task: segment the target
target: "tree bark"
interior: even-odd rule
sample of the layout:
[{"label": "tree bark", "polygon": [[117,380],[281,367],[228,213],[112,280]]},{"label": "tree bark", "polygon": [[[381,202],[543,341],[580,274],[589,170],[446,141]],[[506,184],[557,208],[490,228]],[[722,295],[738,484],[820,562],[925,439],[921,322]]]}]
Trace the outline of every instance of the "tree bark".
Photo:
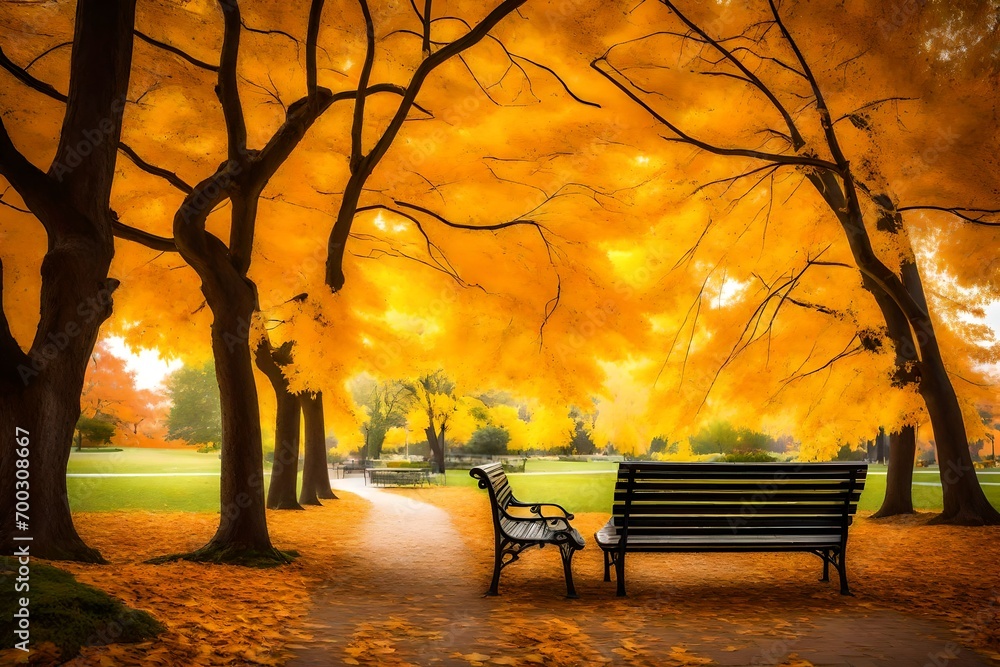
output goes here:
[{"label": "tree bark", "polygon": [[300,402],[305,424],[305,458],[303,472],[303,479],[299,502],[304,505],[321,505],[320,499],[337,499],[330,485],[329,471],[326,444],[325,422],[321,392],[300,394]]},{"label": "tree bark", "polygon": [[[47,232],[48,248],[41,267],[40,317],[29,352],[25,353],[13,337],[0,303],[0,428],[4,433],[0,456],[0,546],[9,554],[16,545],[30,544],[30,555],[46,559],[104,562],[99,553],[82,542],[73,524],[66,487],[66,471],[79,411],[84,377],[102,323],[112,312],[112,294],[119,282],[107,277],[114,252],[112,229],[114,220],[109,203],[132,57],[135,0],[78,0],[66,108],[55,156],[47,172],[42,172],[17,151],[0,119],[0,171]],[[28,432],[28,480],[18,479],[13,443],[18,428]],[[16,490],[30,492],[28,520],[15,516]],[[31,542],[15,542],[14,537],[31,536]],[[27,488],[15,486],[17,481],[28,481]],[[2,268],[0,264],[0,294],[2,298]]]},{"label": "tree bark", "polygon": [[436,473],[445,474],[445,430],[442,426],[440,434],[436,433],[434,425],[426,427],[425,431],[434,461],[437,468]]},{"label": "tree bark", "polygon": [[267,530],[263,484],[263,461],[258,397],[254,380],[249,343],[249,322],[255,308],[255,295],[248,284],[241,281],[224,291],[202,285],[205,296],[214,317],[212,325],[212,345],[220,391],[222,419],[222,463],[220,493],[221,518],[217,532],[207,544],[185,558],[214,562],[246,562],[260,559],[286,561],[286,557],[272,547]]},{"label": "tree bark", "polygon": [[274,457],[266,503],[268,509],[303,509],[296,499],[296,491],[300,441],[300,399],[289,391],[289,384],[282,371],[282,367],[291,363],[291,343],[287,343],[274,350],[266,338],[262,338],[255,355],[256,364],[269,380],[276,397],[275,441]]},{"label": "tree bark", "polygon": [[881,518],[903,514],[913,514],[912,493],[913,469],[916,450],[916,435],[914,426],[905,426],[898,432],[889,435],[889,458],[886,482],[886,491],[883,502],[880,508],[872,517]]}]

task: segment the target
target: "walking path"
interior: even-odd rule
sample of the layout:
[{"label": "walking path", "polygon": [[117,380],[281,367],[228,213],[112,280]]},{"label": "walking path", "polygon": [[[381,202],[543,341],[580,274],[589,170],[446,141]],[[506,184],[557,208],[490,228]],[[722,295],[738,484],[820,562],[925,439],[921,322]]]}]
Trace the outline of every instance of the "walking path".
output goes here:
[{"label": "walking path", "polygon": [[365,486],[359,477],[333,480],[335,489],[359,495],[372,503],[358,551],[330,564],[330,578],[313,594],[312,641],[290,647],[297,655],[289,664],[300,667],[335,665],[592,665],[609,664],[663,666],[701,664],[730,666],[751,665],[812,665],[969,667],[994,664],[963,646],[943,623],[844,599],[810,581],[775,589],[772,582],[752,582],[747,586],[704,584],[691,600],[692,586],[674,587],[658,580],[653,590],[634,580],[630,597],[618,600],[589,568],[576,567],[580,600],[565,600],[556,551],[532,551],[504,573],[500,598],[480,597],[488,582],[492,544],[483,544],[482,552],[471,553],[445,510],[406,496]]}]

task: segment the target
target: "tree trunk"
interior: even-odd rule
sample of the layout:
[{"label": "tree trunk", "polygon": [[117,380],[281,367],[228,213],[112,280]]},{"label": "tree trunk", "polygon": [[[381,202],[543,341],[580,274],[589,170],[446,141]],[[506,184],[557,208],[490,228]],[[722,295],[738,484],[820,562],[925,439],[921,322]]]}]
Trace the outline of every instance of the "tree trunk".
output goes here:
[{"label": "tree trunk", "polygon": [[441,428],[440,435],[436,432],[432,424],[426,428],[425,431],[433,458],[437,468],[436,473],[445,474],[445,431],[444,427]]},{"label": "tree trunk", "polygon": [[889,454],[885,496],[881,507],[872,517],[880,518],[904,514],[913,514],[912,493],[913,470],[916,450],[916,434],[914,426],[905,426],[898,432],[889,435]]},{"label": "tree trunk", "polygon": [[192,560],[218,562],[257,563],[261,561],[287,562],[287,558],[272,546],[267,530],[263,481],[263,460],[258,397],[254,380],[249,343],[249,323],[255,308],[255,296],[251,283],[240,279],[224,290],[210,282],[203,282],[203,290],[214,317],[211,330],[217,378],[220,389],[222,419],[221,517],[217,532],[205,546],[183,557]]},{"label": "tree trunk", "polygon": [[384,427],[375,429],[369,431],[368,446],[368,458],[373,460],[380,459],[386,435]]},{"label": "tree trunk", "polygon": [[329,470],[326,443],[325,423],[321,391],[314,394],[306,393],[300,395],[301,408],[305,422],[305,456],[302,487],[299,502],[304,505],[321,505],[320,499],[337,499],[330,485]]},{"label": "tree trunk", "polygon": [[879,260],[872,247],[851,173],[846,171],[845,185],[849,198],[838,202],[836,192],[841,192],[837,179],[828,173],[817,179],[812,179],[838,216],[844,228],[854,258],[864,277],[863,285],[875,298],[885,317],[890,336],[896,337],[895,322],[900,315],[905,319],[908,327],[906,339],[897,345],[897,373],[899,368],[899,355],[920,360],[911,364],[932,425],[940,468],[944,502],[943,512],[931,522],[959,525],[1000,525],[1000,513],[991,505],[980,487],[974,470],[961,408],[941,355],[918,269],[912,258],[912,249],[901,219],[886,195],[876,195],[874,200],[883,208],[877,223],[880,230],[892,233],[908,251],[898,276]]},{"label": "tree trunk", "polygon": [[[17,151],[0,119],[0,171],[45,229],[49,246],[41,267],[40,315],[31,349],[26,355],[12,336],[0,303],[0,427],[4,434],[0,447],[0,545],[8,554],[17,545],[29,544],[32,557],[104,563],[98,551],[87,547],[74,528],[67,495],[66,470],[78,418],[84,377],[102,323],[112,312],[112,294],[119,282],[107,277],[114,250],[110,196],[132,56],[135,0],[78,0],[67,103],[54,159],[47,172],[42,172]],[[13,441],[18,428],[28,432],[27,458],[16,455]],[[16,516],[16,502],[28,502],[27,519]],[[30,493],[28,501],[17,501],[18,490]],[[17,488],[16,481],[28,481],[27,488]],[[0,302],[4,291],[0,264]],[[27,460],[27,469],[17,466],[20,460]],[[13,538],[31,536],[30,543]]]},{"label": "tree trunk", "polygon": [[287,391],[287,386],[282,389],[275,387],[277,402],[277,410],[275,426],[275,446],[271,477],[267,495],[267,508],[272,509],[303,509],[296,499],[296,493],[300,440],[301,411],[298,398]]},{"label": "tree trunk", "polygon": [[296,499],[296,491],[300,441],[300,399],[289,391],[288,383],[281,368],[291,362],[291,343],[286,343],[277,349],[273,349],[265,337],[258,346],[255,355],[256,364],[269,380],[276,397],[275,441],[274,457],[266,504],[268,509],[303,509]]},{"label": "tree trunk", "polygon": [[[3,509],[3,545],[5,554],[24,543],[15,537],[31,537],[29,553],[38,558],[104,563],[100,553],[86,545],[75,530],[68,500],[66,474],[74,433],[80,414],[80,401],[86,368],[95,345],[100,325],[111,313],[111,292],[118,282],[101,278],[107,275],[111,257],[110,248],[83,244],[74,252],[50,251],[43,262],[43,276],[40,332],[72,332],[53,336],[34,359],[25,358],[19,369],[21,379],[5,378],[0,384],[0,425],[6,437],[1,463],[4,494]],[[15,461],[13,439],[20,428],[28,434],[27,479]],[[27,482],[27,505],[16,506],[17,479]],[[81,315],[77,305],[89,303],[95,306],[85,315]]]},{"label": "tree trunk", "polygon": [[932,425],[939,464],[943,495],[943,512],[930,522],[956,525],[1000,525],[1000,513],[990,503],[979,484],[968,445],[962,412],[954,390],[939,354],[935,338],[931,337],[928,343],[921,346],[924,351],[924,359],[921,366],[920,392],[926,402]]}]

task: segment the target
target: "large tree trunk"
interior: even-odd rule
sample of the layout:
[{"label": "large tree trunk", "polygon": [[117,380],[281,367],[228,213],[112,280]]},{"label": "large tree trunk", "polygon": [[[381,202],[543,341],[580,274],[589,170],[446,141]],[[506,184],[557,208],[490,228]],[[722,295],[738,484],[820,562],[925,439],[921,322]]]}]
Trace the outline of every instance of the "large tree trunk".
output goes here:
[{"label": "large tree trunk", "polygon": [[864,286],[875,298],[885,317],[890,336],[896,337],[895,322],[901,315],[907,322],[907,337],[897,347],[897,371],[901,352],[908,358],[919,359],[910,366],[917,379],[919,391],[925,403],[934,433],[944,498],[943,511],[933,522],[960,525],[1000,525],[1000,513],[989,502],[979,485],[973,466],[960,404],[943,361],[919,274],[905,228],[886,195],[877,195],[873,198],[882,208],[878,222],[879,229],[895,235],[902,247],[908,250],[898,276],[881,261],[872,247],[850,169],[845,172],[844,191],[838,179],[830,173],[809,177],[836,213],[844,229],[855,261],[862,273]]},{"label": "large tree trunk", "polygon": [[330,486],[322,392],[300,394],[300,402],[305,424],[305,450],[302,486],[299,501],[303,505],[321,505],[320,499],[338,499]]},{"label": "large tree trunk", "polygon": [[[110,262],[110,248],[81,243],[75,250],[58,249],[49,253],[43,262],[42,317],[39,332],[56,332],[48,343],[41,345],[39,355],[20,364],[19,378],[6,378],[0,389],[0,426],[11,439],[18,428],[27,431],[28,442],[27,513],[26,524],[15,524],[15,506],[15,480],[17,467],[11,441],[4,448],[3,469],[3,528],[5,552],[10,553],[15,536],[31,536],[30,551],[34,556],[55,560],[75,560],[87,562],[104,562],[99,552],[85,545],[74,528],[67,493],[66,472],[76,425],[80,415],[80,401],[86,368],[95,345],[100,325],[111,313],[111,293],[118,281],[105,280]],[[84,317],[79,314],[77,305],[89,303],[95,305]]]},{"label": "large tree trunk", "polygon": [[254,381],[249,342],[249,322],[254,313],[256,300],[252,285],[244,279],[229,283],[224,291],[213,279],[203,283],[203,290],[214,317],[212,325],[212,344],[220,390],[222,421],[221,519],[217,532],[206,545],[185,557],[194,560],[217,562],[255,563],[261,561],[288,561],[286,557],[272,546],[267,530],[263,481],[263,460],[258,397]]},{"label": "large tree trunk", "polygon": [[[930,522],[957,525],[1000,525],[1000,513],[992,506],[979,485],[968,444],[962,412],[958,400],[939,353],[936,340],[931,333],[930,343],[920,346],[925,355],[921,367],[920,392],[926,402],[934,435],[943,492],[943,512]],[[928,321],[925,331],[931,328]]]},{"label": "large tree trunk", "polygon": [[[67,493],[66,470],[78,418],[84,377],[102,323],[112,312],[112,294],[119,282],[107,277],[114,250],[109,202],[131,65],[136,0],[79,0],[77,5],[68,97],[57,149],[48,172],[42,172],[17,151],[0,119],[0,171],[45,228],[49,245],[41,267],[40,317],[30,350],[26,355],[12,336],[0,303],[0,427],[5,435],[0,450],[0,544],[8,554],[14,545],[29,545],[32,556],[51,559],[104,562],[99,553],[82,542],[73,525]],[[15,434],[27,431],[27,458],[13,448]],[[28,503],[27,519],[16,516],[18,502]],[[30,499],[17,501],[16,491],[27,491]],[[32,537],[31,541],[15,541],[14,537]],[[29,482],[18,488],[16,481]],[[25,469],[17,461],[28,461]]]},{"label": "large tree trunk", "polygon": [[880,518],[904,514],[913,514],[912,493],[913,470],[916,448],[916,435],[914,426],[905,426],[898,432],[889,435],[889,454],[885,496],[880,508],[872,517]]},{"label": "large tree trunk", "polygon": [[300,406],[298,397],[289,391],[289,384],[282,371],[282,367],[291,362],[291,344],[287,343],[273,350],[265,338],[257,347],[255,358],[257,367],[265,374],[273,388],[276,400],[275,441],[274,458],[266,504],[268,509],[303,509],[296,499],[296,491],[300,441]]}]

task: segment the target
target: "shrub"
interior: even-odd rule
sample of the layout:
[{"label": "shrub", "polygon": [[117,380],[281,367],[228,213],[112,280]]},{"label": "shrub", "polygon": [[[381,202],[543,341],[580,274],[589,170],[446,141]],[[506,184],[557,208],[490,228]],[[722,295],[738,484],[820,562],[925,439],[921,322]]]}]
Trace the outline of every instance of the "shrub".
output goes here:
[{"label": "shrub", "polygon": [[774,462],[778,459],[768,452],[761,450],[735,450],[730,453],[723,456],[720,460],[726,462]]}]

